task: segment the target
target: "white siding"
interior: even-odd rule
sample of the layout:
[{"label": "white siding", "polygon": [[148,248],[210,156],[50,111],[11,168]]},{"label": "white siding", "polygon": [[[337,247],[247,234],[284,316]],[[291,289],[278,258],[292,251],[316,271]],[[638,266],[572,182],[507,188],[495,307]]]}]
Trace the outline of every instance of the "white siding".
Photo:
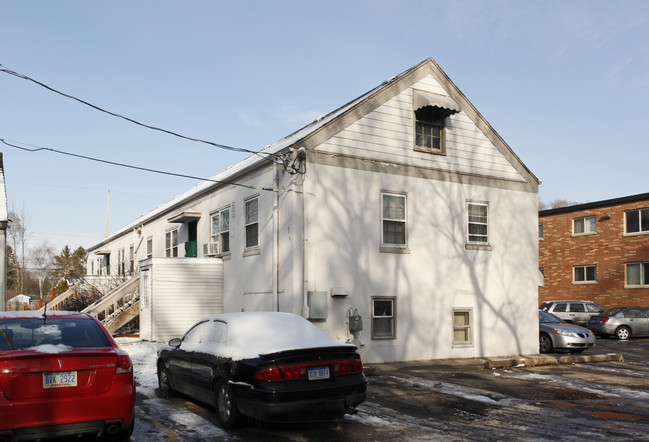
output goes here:
[{"label": "white siding", "polygon": [[206,315],[218,313],[223,313],[223,263],[221,259],[211,258],[202,259],[198,258],[153,258],[151,268],[151,310],[152,316],[151,320],[152,340],[167,340],[173,337],[181,337],[189,327]]},{"label": "white siding", "polygon": [[414,130],[412,96],[413,88],[448,96],[434,80],[429,76],[385,103],[321,145],[318,149],[328,152],[352,155],[379,161],[392,162],[466,174],[473,174],[522,182],[523,178],[518,172],[478,128],[463,111],[449,117],[446,134],[446,155],[438,155],[422,153],[414,150]]}]

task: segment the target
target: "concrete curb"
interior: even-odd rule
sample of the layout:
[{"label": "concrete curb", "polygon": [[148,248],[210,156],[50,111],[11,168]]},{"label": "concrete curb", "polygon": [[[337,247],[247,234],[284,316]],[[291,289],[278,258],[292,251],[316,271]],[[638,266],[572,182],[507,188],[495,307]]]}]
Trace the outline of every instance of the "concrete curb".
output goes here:
[{"label": "concrete curb", "polygon": [[605,355],[574,355],[557,357],[551,356],[535,356],[500,359],[490,359],[485,362],[484,367],[488,369],[516,367],[517,366],[539,366],[548,365],[569,364],[614,361],[623,361],[623,356],[618,354],[609,354]]}]

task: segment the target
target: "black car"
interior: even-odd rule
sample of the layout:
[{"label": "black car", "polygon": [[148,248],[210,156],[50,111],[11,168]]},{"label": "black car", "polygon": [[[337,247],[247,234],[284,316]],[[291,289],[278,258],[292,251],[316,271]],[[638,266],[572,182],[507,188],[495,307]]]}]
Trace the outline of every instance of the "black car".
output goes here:
[{"label": "black car", "polygon": [[338,343],[304,318],[295,314],[271,312],[244,312],[208,316],[190,328],[182,338],[174,338],[158,351],[157,369],[160,395],[169,398],[177,391],[215,407],[218,421],[223,428],[232,428],[243,423],[247,416],[260,421],[288,422],[321,421],[355,412],[355,407],[366,400],[366,380],[361,359],[354,345]]}]

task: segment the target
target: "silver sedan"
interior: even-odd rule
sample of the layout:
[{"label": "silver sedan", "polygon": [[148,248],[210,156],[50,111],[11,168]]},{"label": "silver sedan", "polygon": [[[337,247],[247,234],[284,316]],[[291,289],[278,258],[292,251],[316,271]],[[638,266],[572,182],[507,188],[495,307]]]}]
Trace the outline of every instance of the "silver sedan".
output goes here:
[{"label": "silver sedan", "polygon": [[596,341],[596,337],[589,329],[576,325],[563,322],[558,317],[543,311],[539,311],[539,333],[540,353],[550,353],[555,349],[563,349],[568,350],[572,353],[579,353],[595,345]]}]

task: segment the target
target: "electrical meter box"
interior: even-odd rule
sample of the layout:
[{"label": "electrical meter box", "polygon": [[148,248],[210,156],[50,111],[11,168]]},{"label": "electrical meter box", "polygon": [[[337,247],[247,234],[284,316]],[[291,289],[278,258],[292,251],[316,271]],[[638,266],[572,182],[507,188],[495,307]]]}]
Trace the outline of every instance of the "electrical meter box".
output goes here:
[{"label": "electrical meter box", "polygon": [[309,319],[315,319],[322,320],[327,319],[328,299],[328,292],[324,291],[307,291],[307,302],[309,310]]},{"label": "electrical meter box", "polygon": [[363,327],[362,323],[362,319],[360,315],[351,315],[353,316],[349,316],[349,331],[353,333],[362,331]]}]

